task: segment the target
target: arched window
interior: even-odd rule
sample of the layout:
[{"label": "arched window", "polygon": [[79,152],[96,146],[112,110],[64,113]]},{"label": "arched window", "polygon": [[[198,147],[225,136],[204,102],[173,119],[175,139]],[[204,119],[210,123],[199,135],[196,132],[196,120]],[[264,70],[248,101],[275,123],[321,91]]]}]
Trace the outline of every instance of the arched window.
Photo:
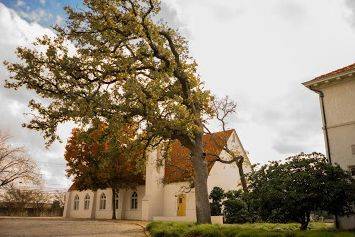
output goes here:
[{"label": "arched window", "polygon": [[84,209],[89,209],[90,203],[90,195],[88,194],[87,193],[84,199]]},{"label": "arched window", "polygon": [[119,209],[119,196],[117,192],[115,195],[115,209]]},{"label": "arched window", "polygon": [[74,207],[73,205],[74,210],[78,210],[79,208],[79,196],[77,195],[75,195],[74,200]]},{"label": "arched window", "polygon": [[136,192],[133,192],[131,196],[131,209],[137,209],[138,207],[138,200],[137,198],[138,196]]},{"label": "arched window", "polygon": [[100,209],[106,209],[106,196],[103,192],[100,197]]}]

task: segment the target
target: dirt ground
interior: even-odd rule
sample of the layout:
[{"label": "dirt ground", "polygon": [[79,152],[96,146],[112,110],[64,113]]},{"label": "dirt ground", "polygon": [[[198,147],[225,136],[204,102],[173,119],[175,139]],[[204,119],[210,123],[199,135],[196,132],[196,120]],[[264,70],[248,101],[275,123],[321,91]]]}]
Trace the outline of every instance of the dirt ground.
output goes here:
[{"label": "dirt ground", "polygon": [[61,236],[70,237],[68,236],[82,237],[86,236],[93,237],[145,237],[145,236],[141,222],[114,221],[107,221],[85,220],[75,220],[59,218],[8,218],[0,217],[0,237],[38,237]]}]

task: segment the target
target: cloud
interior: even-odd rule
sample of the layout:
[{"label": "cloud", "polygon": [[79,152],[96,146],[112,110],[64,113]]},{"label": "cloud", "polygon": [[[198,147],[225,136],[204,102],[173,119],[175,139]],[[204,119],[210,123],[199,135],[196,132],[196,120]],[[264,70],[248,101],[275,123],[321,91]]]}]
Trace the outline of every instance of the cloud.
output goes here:
[{"label": "cloud", "polygon": [[22,7],[26,5],[26,3],[25,2],[21,0],[17,0],[15,5],[18,7]]},{"label": "cloud", "polygon": [[289,1],[281,1],[275,9],[276,13],[282,17],[282,19],[295,26],[296,26],[302,23],[306,22],[308,14],[307,9],[301,3],[291,0],[287,0]]},{"label": "cloud", "polygon": [[55,24],[58,25],[62,25],[64,23],[64,19],[61,15],[57,15],[56,17]]},{"label": "cloud", "polygon": [[171,27],[178,30],[182,34],[186,37],[188,37],[191,35],[185,24],[182,22],[177,11],[176,7],[174,7],[173,3],[165,1],[161,1],[161,10],[157,16],[157,20],[160,22],[166,23]]},{"label": "cloud", "polygon": [[348,14],[346,14],[346,17],[349,22],[353,28],[354,26],[355,28],[355,1],[353,0],[345,0],[345,4],[348,10]]},{"label": "cloud", "polygon": [[208,2],[209,6],[208,7],[212,12],[215,18],[221,21],[227,21],[232,19],[235,18],[243,13],[243,9],[242,9],[239,7],[234,5],[232,6],[218,2],[219,1],[215,1],[211,2]]},{"label": "cloud", "polygon": [[[21,18],[17,13],[0,3],[0,30],[1,34],[0,43],[0,110],[1,117],[0,122],[0,130],[10,135],[12,144],[18,146],[24,146],[27,150],[30,156],[38,162],[46,182],[46,188],[61,188],[69,186],[69,181],[65,176],[65,163],[63,158],[64,150],[64,144],[55,143],[49,150],[45,149],[43,139],[39,133],[21,127],[22,123],[29,119],[22,114],[28,111],[27,103],[29,99],[37,97],[32,93],[23,89],[16,91],[5,89],[3,86],[4,81],[9,75],[2,63],[5,60],[13,62],[17,60],[14,53],[17,46],[23,46],[31,47],[31,43],[38,37],[44,34],[53,35],[50,30],[41,26],[36,23],[29,23]],[[70,132],[71,126],[65,124],[59,131],[62,135],[65,139]]]},{"label": "cloud", "polygon": [[19,11],[17,12],[20,16],[29,21],[32,22],[40,23],[41,22],[46,22],[50,21],[51,18],[53,18],[53,15],[42,8],[38,8],[31,11]]}]

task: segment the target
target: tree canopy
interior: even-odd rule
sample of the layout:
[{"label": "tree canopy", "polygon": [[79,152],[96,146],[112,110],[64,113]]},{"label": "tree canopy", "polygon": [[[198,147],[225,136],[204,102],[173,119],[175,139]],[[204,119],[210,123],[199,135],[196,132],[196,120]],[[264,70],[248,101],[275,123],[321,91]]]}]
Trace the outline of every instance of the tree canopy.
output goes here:
[{"label": "tree canopy", "polygon": [[140,146],[127,148],[127,141],[134,130],[126,129],[118,134],[114,138],[110,138],[111,134],[107,132],[107,126],[102,125],[85,130],[81,129],[73,129],[72,134],[67,143],[64,157],[67,162],[67,175],[74,178],[75,187],[80,190],[90,189],[97,190],[97,189],[112,188],[116,189],[123,188],[134,187],[140,184],[144,184],[144,167],[145,169],[144,159],[140,159],[143,150]]},{"label": "tree canopy", "polygon": [[56,37],[43,36],[36,41],[33,48],[19,47],[16,53],[21,63],[4,62],[12,75],[5,83],[5,87],[16,89],[24,87],[37,93],[43,100],[29,100],[29,106],[32,111],[32,120],[23,126],[42,132],[49,146],[58,137],[56,130],[61,123],[73,121],[79,126],[89,127],[96,123],[105,123],[109,132],[113,134],[131,123],[136,123],[135,136],[130,142],[144,144],[145,149],[162,144],[169,144],[169,140],[178,140],[191,151],[191,161],[194,171],[194,185],[195,189],[197,221],[201,223],[211,222],[207,185],[208,170],[205,163],[202,140],[204,125],[214,112],[211,106],[212,96],[204,87],[197,72],[197,63],[190,55],[186,39],[180,35],[178,31],[169,27],[165,22],[156,22],[155,17],[160,10],[160,0],[87,0],[82,11],[66,7],[68,18],[65,27],[58,26],[54,27]]},{"label": "tree canopy", "polygon": [[326,211],[331,214],[338,215],[348,214],[352,212],[352,206],[355,202],[354,189],[354,181],[349,173],[341,169],[340,165],[333,165],[328,163],[324,155],[317,153],[306,154],[302,152],[298,155],[290,157],[284,162],[273,161],[268,164],[264,165],[257,171],[253,171],[249,177],[250,186],[249,186],[251,193],[248,195],[257,211],[263,221],[281,222],[294,221],[301,223],[301,229],[305,231],[310,220],[310,213],[316,211]]},{"label": "tree canopy", "polygon": [[[66,146],[65,158],[67,162],[67,176],[73,176],[74,186],[79,190],[84,190],[89,189],[93,190],[111,188],[113,193],[112,198],[113,205],[115,195],[120,188],[136,188],[136,186],[144,184],[145,159],[143,159],[144,149],[142,145],[130,146],[129,140],[133,138],[135,132],[133,125],[127,127],[119,131],[115,134],[109,132],[106,124],[99,124],[86,130],[82,129],[73,129],[72,134]],[[113,208],[112,218],[116,220],[116,212]]]}]

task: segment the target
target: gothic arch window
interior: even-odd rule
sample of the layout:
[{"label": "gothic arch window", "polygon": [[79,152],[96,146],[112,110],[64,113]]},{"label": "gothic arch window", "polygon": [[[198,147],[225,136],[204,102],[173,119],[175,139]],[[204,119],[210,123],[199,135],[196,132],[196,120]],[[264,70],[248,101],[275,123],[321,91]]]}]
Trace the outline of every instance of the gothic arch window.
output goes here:
[{"label": "gothic arch window", "polygon": [[137,209],[138,207],[138,196],[136,192],[133,192],[131,196],[131,209]]},{"label": "gothic arch window", "polygon": [[78,210],[79,208],[79,196],[77,195],[75,195],[74,200],[74,207],[73,205],[74,210]]},{"label": "gothic arch window", "polygon": [[90,195],[88,194],[87,193],[84,199],[84,209],[89,209],[90,203]]},{"label": "gothic arch window", "polygon": [[106,197],[105,193],[102,193],[100,197],[100,203],[99,208],[102,209],[106,209]]},{"label": "gothic arch window", "polygon": [[115,209],[119,209],[119,194],[117,193],[115,193]]}]

